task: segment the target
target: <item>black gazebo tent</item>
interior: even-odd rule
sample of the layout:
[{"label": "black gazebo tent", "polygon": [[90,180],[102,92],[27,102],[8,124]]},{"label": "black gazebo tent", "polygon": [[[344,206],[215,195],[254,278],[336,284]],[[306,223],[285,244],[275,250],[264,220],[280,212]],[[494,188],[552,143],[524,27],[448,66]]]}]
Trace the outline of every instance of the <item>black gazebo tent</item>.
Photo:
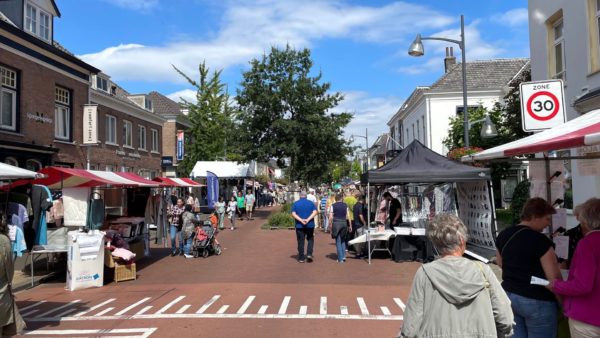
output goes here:
[{"label": "black gazebo tent", "polygon": [[439,183],[443,182],[450,183],[454,182],[483,181],[490,180],[490,169],[486,168],[481,168],[463,164],[440,155],[428,148],[415,139],[412,143],[405,148],[392,160],[380,168],[368,171],[363,177],[363,181],[370,184],[379,185],[401,184],[408,183]]}]

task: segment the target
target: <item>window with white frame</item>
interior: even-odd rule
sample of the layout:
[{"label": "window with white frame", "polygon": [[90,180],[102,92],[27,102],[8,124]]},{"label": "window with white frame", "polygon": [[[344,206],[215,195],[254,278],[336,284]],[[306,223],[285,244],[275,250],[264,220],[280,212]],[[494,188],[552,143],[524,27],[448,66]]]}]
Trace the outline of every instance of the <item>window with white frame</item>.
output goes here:
[{"label": "window with white frame", "polygon": [[26,4],[25,9],[24,17],[25,21],[25,30],[34,35],[50,43],[51,37],[51,24],[51,15],[35,5],[28,1]]},{"label": "window with white frame", "polygon": [[106,143],[111,144],[117,144],[117,121],[116,117],[110,115],[106,115],[105,117],[106,125]]},{"label": "window with white frame", "polygon": [[148,98],[146,96],[145,101],[145,109],[151,111],[153,111],[152,105],[152,101]]},{"label": "window with white frame", "polygon": [[141,126],[138,126],[138,132],[139,144],[138,142],[139,149],[144,150],[146,150],[146,129],[145,127],[140,125]]},{"label": "window with white frame", "polygon": [[159,143],[158,139],[159,133],[158,135],[158,130],[154,129],[151,129],[151,139],[152,137],[151,143],[152,141],[151,147],[151,151],[154,152],[158,152],[159,150]]},{"label": "window with white frame", "polygon": [[70,109],[71,99],[70,101],[71,94],[69,90],[61,87],[56,86],[55,89],[55,138],[63,140],[70,140],[71,135],[70,131],[71,119],[71,107]]},{"label": "window with white frame", "polygon": [[123,136],[123,145],[127,147],[133,147],[132,122],[128,121],[124,121]]},{"label": "window with white frame", "polygon": [[96,88],[103,91],[108,92],[108,81],[107,79],[97,75],[96,78]]},{"label": "window with white frame", "polygon": [[553,45],[552,54],[554,67],[553,71],[552,78],[559,79],[565,79],[565,59],[564,48],[563,23],[563,19],[561,18],[554,22],[552,26],[553,40]]},{"label": "window with white frame", "polygon": [[0,86],[0,129],[16,131],[16,124],[17,118],[16,114],[17,110],[17,104],[16,100],[17,96],[17,75],[16,71],[0,66],[0,75],[1,79]]}]

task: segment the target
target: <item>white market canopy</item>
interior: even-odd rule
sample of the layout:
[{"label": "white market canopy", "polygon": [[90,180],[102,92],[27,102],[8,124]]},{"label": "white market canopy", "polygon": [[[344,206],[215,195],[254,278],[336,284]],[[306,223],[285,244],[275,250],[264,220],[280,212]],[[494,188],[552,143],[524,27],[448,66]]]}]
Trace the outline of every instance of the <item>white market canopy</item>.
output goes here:
[{"label": "white market canopy", "polygon": [[461,160],[464,162],[482,160],[488,160],[541,152],[566,149],[600,144],[600,108],[584,114],[563,124],[536,134],[499,146],[485,150],[475,154],[463,156]]},{"label": "white market canopy", "polygon": [[36,172],[17,167],[4,163],[0,163],[0,180],[28,179],[33,179],[40,176]]},{"label": "white market canopy", "polygon": [[255,162],[245,163],[238,163],[234,161],[198,161],[195,165],[190,175],[193,177],[207,177],[207,171],[214,173],[219,179],[238,178],[242,178],[255,177]]}]

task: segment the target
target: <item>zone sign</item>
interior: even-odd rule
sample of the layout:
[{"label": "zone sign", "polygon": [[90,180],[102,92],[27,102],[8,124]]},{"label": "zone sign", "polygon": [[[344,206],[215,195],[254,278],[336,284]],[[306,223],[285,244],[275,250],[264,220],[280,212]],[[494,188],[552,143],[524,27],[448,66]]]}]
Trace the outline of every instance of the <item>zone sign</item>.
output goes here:
[{"label": "zone sign", "polygon": [[527,132],[545,130],[564,123],[566,120],[564,105],[564,92],[562,80],[547,80],[545,81],[521,83],[520,88],[521,112],[522,118],[523,130]]}]

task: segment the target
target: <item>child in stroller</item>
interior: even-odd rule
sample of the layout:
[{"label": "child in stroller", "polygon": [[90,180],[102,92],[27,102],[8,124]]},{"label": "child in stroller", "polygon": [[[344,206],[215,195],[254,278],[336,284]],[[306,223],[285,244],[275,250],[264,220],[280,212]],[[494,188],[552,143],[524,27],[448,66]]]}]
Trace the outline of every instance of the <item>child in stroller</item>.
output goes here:
[{"label": "child in stroller", "polygon": [[211,222],[207,220],[204,222],[203,226],[198,226],[197,225],[193,242],[193,246],[192,250],[195,257],[199,257],[201,255],[205,258],[209,256],[212,253],[219,255],[223,252],[220,245],[216,239],[216,232]]}]

